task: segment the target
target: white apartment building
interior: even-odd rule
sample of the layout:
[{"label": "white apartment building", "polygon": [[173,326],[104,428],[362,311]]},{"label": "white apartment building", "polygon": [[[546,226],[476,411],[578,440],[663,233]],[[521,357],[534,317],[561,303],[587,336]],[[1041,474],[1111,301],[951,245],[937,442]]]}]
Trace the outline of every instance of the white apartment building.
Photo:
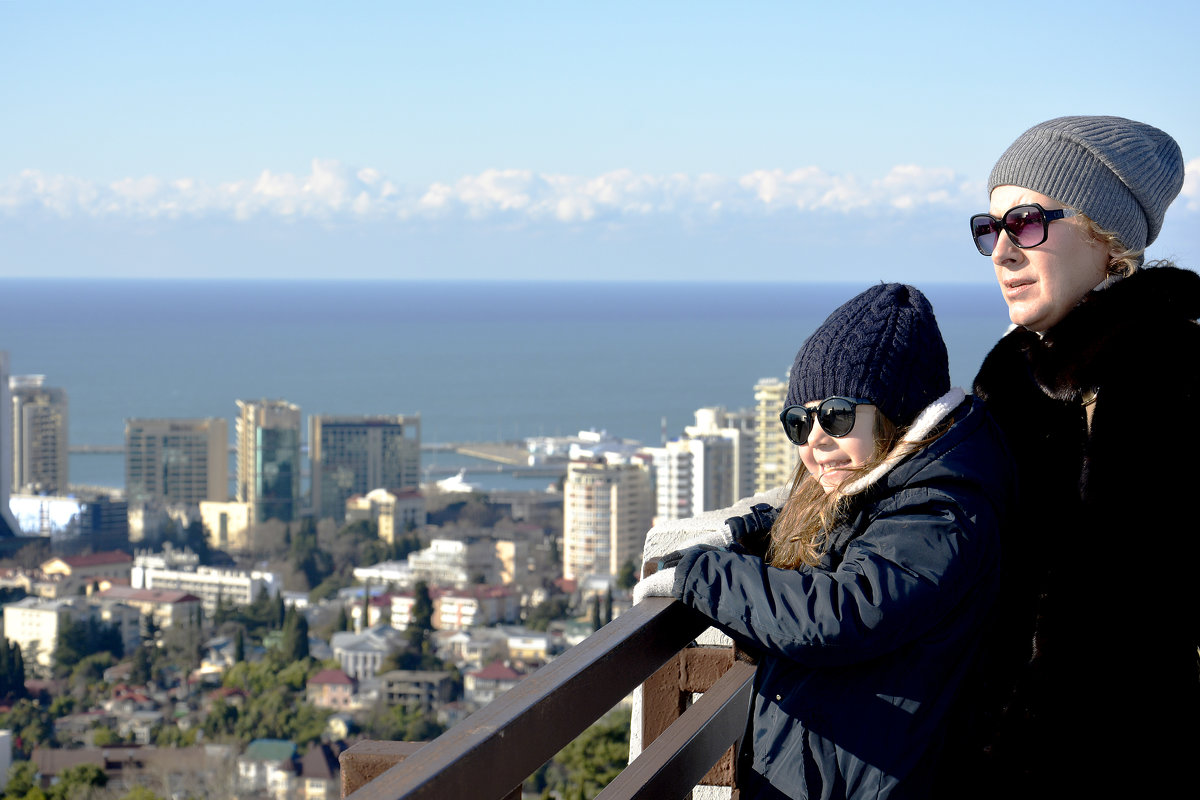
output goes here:
[{"label": "white apartment building", "polygon": [[[731,473],[732,502],[754,494],[756,456],[755,427],[755,415],[752,408],[731,412],[721,407],[709,407],[695,410],[695,424],[684,428],[685,437],[695,439],[717,436],[728,441],[731,449]],[[709,510],[726,506],[719,504],[709,506]]]},{"label": "white apartment building", "polygon": [[48,674],[52,666],[52,656],[60,630],[68,623],[78,620],[82,615],[70,599],[47,599],[30,596],[4,606],[4,637],[21,648],[27,669],[32,668],[41,674]]},{"label": "white apartment building", "polygon": [[135,561],[131,577],[131,587],[137,589],[157,589],[182,591],[200,598],[206,613],[214,613],[220,601],[237,606],[250,604],[262,591],[273,597],[278,595],[282,587],[282,578],[276,573],[256,570],[248,571],[201,566],[194,569],[178,569],[143,565]]},{"label": "white apartment building", "polygon": [[397,535],[425,524],[425,502],[423,494],[418,490],[402,490],[395,492],[384,489],[375,489],[363,495],[355,495],[345,501],[345,522],[350,523],[361,520],[376,521],[379,538],[391,544],[395,543]]},{"label": "white apartment building", "polygon": [[[521,606],[519,593],[511,587],[501,586],[471,586],[463,589],[431,589],[430,594],[433,605],[433,626],[438,631],[459,630],[516,622],[520,617]],[[409,592],[391,595],[391,625],[398,630],[405,630],[411,622],[415,596]]]},{"label": "white apartment building", "polygon": [[372,565],[354,568],[352,573],[355,579],[363,583],[369,582],[374,585],[393,586],[405,588],[410,587],[415,581],[412,571],[407,561],[386,561]]},{"label": "white apartment building", "polygon": [[718,435],[701,435],[672,441],[659,448],[646,448],[642,451],[650,456],[654,480],[656,507],[654,525],[668,520],[685,519],[705,511],[728,507],[738,498],[734,495],[736,477],[734,445],[730,440]]},{"label": "white apartment building", "polygon": [[495,540],[488,538],[471,538],[464,540],[432,539],[429,547],[408,555],[408,563],[413,580],[423,580],[431,586],[461,588],[476,582],[476,576],[483,576],[483,583],[499,583],[500,564],[497,554]]},{"label": "white apartment building", "polygon": [[686,440],[673,440],[660,447],[649,447],[642,449],[650,458],[655,494],[655,512],[653,521],[655,525],[668,520],[686,519],[694,516],[694,477],[693,473],[694,455]]},{"label": "white apartment building", "polygon": [[92,618],[118,627],[126,652],[132,652],[140,642],[140,628],[141,614],[139,610],[121,603],[91,603],[86,598],[50,599],[31,596],[5,605],[3,610],[5,638],[19,646],[27,666],[46,676],[53,667],[53,654],[61,631],[69,624]]},{"label": "white apartment building", "polygon": [[625,561],[640,562],[642,542],[653,520],[654,502],[649,468],[641,461],[626,461],[615,456],[610,459],[597,458],[570,461],[564,485],[564,577],[574,580],[590,574],[616,575]]}]

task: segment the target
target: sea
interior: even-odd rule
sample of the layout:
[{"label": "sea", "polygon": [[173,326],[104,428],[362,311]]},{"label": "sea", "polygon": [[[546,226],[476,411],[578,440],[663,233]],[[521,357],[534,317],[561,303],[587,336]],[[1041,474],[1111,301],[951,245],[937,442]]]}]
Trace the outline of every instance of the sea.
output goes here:
[{"label": "sea", "polygon": [[[423,443],[503,442],[595,430],[653,445],[679,435],[701,406],[735,409],[753,406],[753,385],[763,377],[784,377],[799,346],[833,309],[869,285],[865,283],[609,282],[460,282],[94,280],[0,279],[0,350],[8,351],[11,375],[44,374],[46,384],[67,390],[70,445],[122,445],[126,417],[227,417],[232,437],[237,399],[286,399],[308,414],[421,414]],[[952,382],[967,388],[983,357],[1008,326],[1004,304],[994,284],[924,284],[948,344]],[[122,453],[71,453],[71,484],[120,488],[124,486]],[[474,461],[438,449],[423,453],[423,466],[435,479]],[[482,474],[468,478],[483,488],[543,488],[545,478],[526,485],[507,475]]]}]

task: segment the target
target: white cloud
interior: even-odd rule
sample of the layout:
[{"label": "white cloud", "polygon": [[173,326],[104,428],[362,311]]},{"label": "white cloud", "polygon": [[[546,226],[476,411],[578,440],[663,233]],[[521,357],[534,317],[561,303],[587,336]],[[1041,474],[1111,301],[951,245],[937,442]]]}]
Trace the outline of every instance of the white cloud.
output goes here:
[{"label": "white cloud", "polygon": [[[689,221],[729,217],[748,218],[816,212],[902,214],[931,205],[958,210],[974,209],[983,195],[982,183],[965,180],[949,169],[898,164],[881,177],[831,173],[817,167],[757,170],[735,178],[710,174],[648,174],[622,169],[591,176],[540,173],[521,169],[493,169],[421,187],[400,185],[373,167],[353,168],[333,160],[313,159],[307,175],[266,171],[251,179],[212,184],[193,178],[132,177],[106,184],[28,170],[0,183],[0,214],[15,215],[37,211],[55,216],[137,220],[201,218],[304,220],[347,224],[444,219],[505,224],[583,224],[666,217]],[[1200,160],[1191,161],[1183,193],[1189,210],[1200,209]]]},{"label": "white cloud", "polygon": [[1200,210],[1200,158],[1189,161],[1185,165],[1185,177],[1181,195],[1188,210],[1193,211]]}]

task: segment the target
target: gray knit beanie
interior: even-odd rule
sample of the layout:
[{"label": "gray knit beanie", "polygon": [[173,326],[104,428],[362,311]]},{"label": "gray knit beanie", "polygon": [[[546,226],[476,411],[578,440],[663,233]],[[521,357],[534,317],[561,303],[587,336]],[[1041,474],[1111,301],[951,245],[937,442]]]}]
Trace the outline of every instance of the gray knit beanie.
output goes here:
[{"label": "gray knit beanie", "polygon": [[1021,135],[998,160],[989,177],[988,192],[1001,185],[1013,185],[1039,192],[1087,215],[1103,229],[1116,233],[1123,245],[1132,250],[1141,251],[1154,241],[1161,229],[1166,209],[1183,187],[1184,169],[1182,154],[1176,141],[1163,131],[1143,123],[1113,116],[1068,116],[1037,124]]},{"label": "gray knit beanie", "polygon": [[916,287],[896,283],[873,286],[841,306],[802,344],[791,370],[786,405],[808,404],[832,396],[848,396],[872,401],[890,421],[900,426],[908,426],[923,409],[950,389],[947,350],[930,303]]}]

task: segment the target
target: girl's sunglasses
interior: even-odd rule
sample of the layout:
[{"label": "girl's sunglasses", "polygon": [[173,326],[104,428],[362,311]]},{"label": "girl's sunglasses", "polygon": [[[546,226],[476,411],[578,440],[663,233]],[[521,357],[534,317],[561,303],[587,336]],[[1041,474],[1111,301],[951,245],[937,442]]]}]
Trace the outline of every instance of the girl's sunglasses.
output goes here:
[{"label": "girl's sunglasses", "polygon": [[1048,226],[1050,222],[1069,217],[1075,216],[1078,212],[1068,209],[1061,209],[1048,211],[1035,202],[1016,206],[1010,209],[999,219],[988,214],[977,214],[971,217],[970,222],[972,237],[979,252],[986,257],[992,255],[1001,231],[1006,232],[1012,244],[1019,248],[1034,248],[1045,242],[1048,236]]},{"label": "girl's sunglasses", "polygon": [[871,405],[873,401],[854,398],[835,396],[826,399],[811,409],[801,405],[788,406],[780,413],[780,420],[788,438],[794,445],[806,445],[814,424],[819,424],[826,433],[835,438],[840,438],[849,434],[854,427],[856,418],[856,406],[861,405]]}]

